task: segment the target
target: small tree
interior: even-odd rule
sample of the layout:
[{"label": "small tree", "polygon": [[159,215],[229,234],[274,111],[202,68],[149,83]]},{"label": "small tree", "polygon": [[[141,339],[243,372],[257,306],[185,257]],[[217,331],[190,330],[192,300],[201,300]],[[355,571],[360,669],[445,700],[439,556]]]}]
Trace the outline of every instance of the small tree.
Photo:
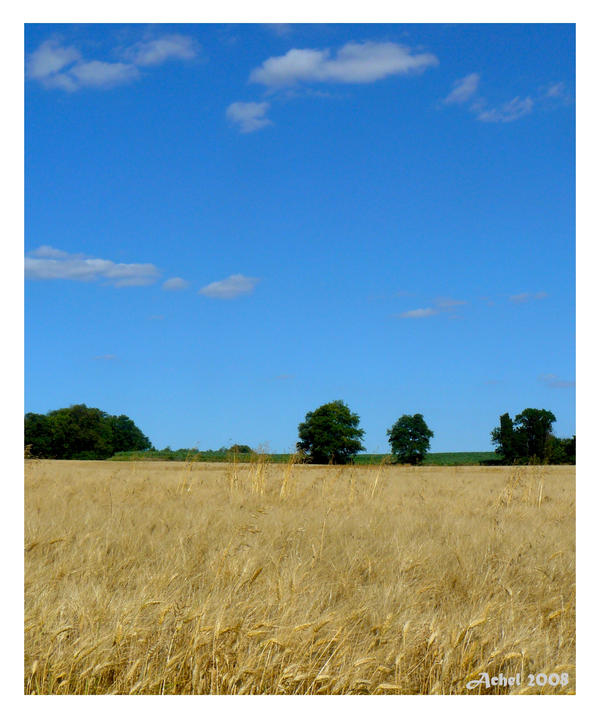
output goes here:
[{"label": "small tree", "polygon": [[365,450],[360,441],[364,435],[364,430],[359,428],[360,417],[351,411],[341,399],[320,406],[315,411],[306,413],[305,421],[299,424],[298,431],[300,440],[296,445],[298,450],[304,454],[310,463],[319,464],[345,464],[352,461],[357,452]]},{"label": "small tree", "polygon": [[404,415],[398,419],[391,429],[387,430],[392,451],[395,461],[402,463],[415,465],[422,463],[430,446],[430,440],[435,435],[427,426],[422,414]]}]

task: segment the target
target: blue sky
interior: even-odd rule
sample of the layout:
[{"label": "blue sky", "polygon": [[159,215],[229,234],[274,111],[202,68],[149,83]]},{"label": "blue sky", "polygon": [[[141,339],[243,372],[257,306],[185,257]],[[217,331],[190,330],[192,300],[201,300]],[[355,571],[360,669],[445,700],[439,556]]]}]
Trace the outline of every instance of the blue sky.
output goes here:
[{"label": "blue sky", "polygon": [[386,431],[401,414],[421,412],[434,432],[432,451],[486,450],[499,414],[536,406],[554,411],[558,436],[575,433],[575,33],[573,25],[42,25],[25,26],[25,410],[42,412],[80,402],[132,418],[157,446],[215,448],[235,441],[287,452],[307,411],[339,398],[360,415],[368,451],[388,451]]}]

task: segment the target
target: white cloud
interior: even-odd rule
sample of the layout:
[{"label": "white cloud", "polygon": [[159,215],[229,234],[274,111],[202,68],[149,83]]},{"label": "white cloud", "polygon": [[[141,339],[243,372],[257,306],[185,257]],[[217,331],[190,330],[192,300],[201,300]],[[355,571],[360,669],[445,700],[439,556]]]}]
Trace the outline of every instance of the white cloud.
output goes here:
[{"label": "white cloud", "polygon": [[28,76],[41,81],[45,81],[54,76],[65,67],[79,60],[81,56],[78,50],[73,47],[61,47],[57,39],[49,39],[41,44],[38,49],[30,54],[27,65]]},{"label": "white cloud", "polygon": [[78,64],[69,70],[69,76],[74,79],[78,87],[88,87],[107,88],[133,81],[139,77],[139,71],[134,65],[122,63],[111,63],[94,60],[92,61]]},{"label": "white cloud", "polygon": [[227,118],[232,122],[236,124],[242,133],[249,133],[260,129],[273,123],[265,116],[270,106],[268,102],[263,102],[259,103],[253,102],[234,102],[227,108],[226,113]]},{"label": "white cloud", "polygon": [[139,74],[137,68],[132,64],[103,62],[98,60],[84,61],[79,51],[72,47],[61,47],[56,39],[51,39],[41,44],[39,48],[30,55],[28,62],[28,76],[40,82],[47,88],[56,88],[71,92],[83,87],[107,88],[135,80]]},{"label": "white cloud", "polygon": [[266,23],[265,27],[271,31],[277,36],[282,37],[289,35],[293,29],[293,25],[289,23]]},{"label": "white cloud", "polygon": [[65,258],[71,256],[67,252],[57,249],[47,245],[43,245],[38,248],[28,253],[36,257],[59,258]]},{"label": "white cloud", "polygon": [[335,56],[331,58],[329,50],[299,49],[292,49],[282,56],[269,58],[251,72],[250,81],[275,88],[293,85],[299,82],[369,83],[393,75],[420,72],[427,68],[438,64],[438,59],[432,53],[414,53],[410,48],[390,42],[385,43],[365,42],[363,43],[348,43],[338,50]]},{"label": "white cloud", "polygon": [[535,300],[545,299],[548,296],[546,292],[541,291],[536,293],[530,293],[526,292],[510,296],[509,299],[512,303],[519,304],[523,304]]},{"label": "white cloud", "polygon": [[572,101],[571,95],[564,81],[560,81],[547,84],[540,88],[536,99],[544,109],[555,109],[559,107],[570,105]]},{"label": "white cloud", "polygon": [[478,120],[489,123],[507,123],[512,122],[530,114],[538,102],[545,100],[547,105],[550,99],[560,98],[564,92],[564,84],[559,82],[541,89],[541,94],[536,95],[536,101],[529,96],[522,98],[518,96],[496,107],[489,107],[485,98],[478,95],[480,77],[479,73],[472,73],[455,82],[452,90],[447,97],[442,100],[444,105],[469,103],[468,110],[475,115]]},{"label": "white cloud", "polygon": [[171,59],[179,59],[183,60],[192,59],[198,54],[198,47],[195,41],[192,37],[175,34],[163,36],[152,40],[139,42],[124,51],[124,57],[133,63],[139,66],[148,66],[157,65]]},{"label": "white cloud", "polygon": [[188,282],[182,278],[178,277],[174,277],[166,280],[162,285],[163,289],[173,291],[183,290],[189,286]]},{"label": "white cloud", "polygon": [[461,104],[467,101],[474,95],[478,88],[480,77],[479,73],[472,73],[455,82],[453,89],[443,101],[446,104]]},{"label": "white cloud", "polygon": [[539,379],[548,387],[553,388],[570,388],[575,387],[575,381],[571,381],[559,379],[555,374],[551,374],[540,375]]},{"label": "white cloud", "polygon": [[564,81],[551,84],[544,89],[544,96],[548,98],[563,99],[567,97],[567,93]]},{"label": "white cloud", "polygon": [[405,318],[423,318],[432,316],[438,314],[440,311],[433,308],[418,308],[420,309],[411,310],[401,313],[398,317]]},{"label": "white cloud", "polygon": [[45,41],[29,56],[27,66],[29,78],[39,81],[47,88],[55,88],[70,92],[86,87],[104,89],[131,82],[141,77],[138,67],[157,65],[170,59],[191,59],[197,54],[197,47],[193,38],[179,35],[168,35],[148,41],[136,43],[120,53],[127,62],[107,62],[95,59],[89,60],[84,59],[79,51],[72,46],[62,47],[56,38]]},{"label": "white cloud", "polygon": [[152,264],[146,263],[118,263],[108,260],[87,257],[81,254],[69,254],[48,246],[43,246],[25,257],[25,274],[28,279],[39,280],[65,279],[85,282],[104,281],[117,287],[130,286],[139,286],[151,284],[157,280],[159,273],[158,269]]},{"label": "white cloud", "polygon": [[484,122],[500,122],[504,123],[511,122],[531,113],[534,105],[533,101],[529,96],[523,99],[516,97],[512,100],[504,104],[498,108],[484,109],[478,112],[477,119]]},{"label": "white cloud", "polygon": [[206,286],[199,290],[199,294],[209,297],[219,299],[232,299],[242,295],[251,293],[259,280],[258,278],[246,277],[241,274],[234,274],[223,280],[214,282]]},{"label": "white cloud", "polygon": [[435,303],[440,309],[446,310],[450,310],[456,307],[466,305],[467,301],[454,299],[450,297],[441,297],[436,300]]}]

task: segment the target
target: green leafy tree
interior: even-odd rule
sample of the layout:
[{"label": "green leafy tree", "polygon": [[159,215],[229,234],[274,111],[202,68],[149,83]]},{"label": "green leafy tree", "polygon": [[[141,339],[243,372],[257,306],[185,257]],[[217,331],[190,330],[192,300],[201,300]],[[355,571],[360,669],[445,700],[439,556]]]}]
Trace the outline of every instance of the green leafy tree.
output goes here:
[{"label": "green leafy tree", "polygon": [[576,437],[574,434],[573,437],[562,440],[565,453],[568,463],[572,464],[576,464]]},{"label": "green leafy tree", "polygon": [[514,424],[509,414],[507,413],[500,416],[500,425],[492,430],[491,435],[492,443],[496,444],[496,453],[500,455],[506,464],[512,464],[526,453],[526,446],[523,435],[515,432]]},{"label": "green leafy tree", "polygon": [[55,457],[61,459],[104,459],[113,455],[112,430],[109,417],[106,413],[96,408],[88,408],[84,403],[57,410],[48,413],[48,417],[52,423],[54,436],[53,447]]},{"label": "green leafy tree", "polygon": [[391,428],[387,430],[392,453],[396,462],[415,465],[422,463],[430,446],[430,440],[435,435],[427,426],[422,414],[402,415]]},{"label": "green leafy tree", "polygon": [[556,422],[556,418],[552,412],[544,409],[539,409],[527,408],[519,414],[515,416],[514,425],[516,434],[518,435],[521,452],[525,451],[525,455],[532,461],[541,461],[545,458],[546,452],[546,446],[552,430],[552,424]]},{"label": "green leafy tree", "polygon": [[558,464],[567,464],[568,462],[567,455],[565,451],[565,445],[563,440],[552,435],[547,438],[544,450],[544,460],[549,464],[557,465]]},{"label": "green leafy tree", "polygon": [[125,415],[110,416],[109,420],[112,430],[112,449],[113,453],[124,451],[141,451],[152,448],[150,440],[141,431],[130,418]]},{"label": "green leafy tree", "polygon": [[53,456],[53,438],[52,423],[46,415],[31,413],[25,414],[24,441],[25,446],[30,445],[30,452],[33,457],[50,458]]},{"label": "green leafy tree", "polygon": [[126,415],[112,416],[96,408],[88,408],[84,403],[52,411],[43,416],[30,413],[25,416],[25,445],[32,445],[30,451],[33,456],[61,459],[105,459],[120,451],[137,451],[151,448],[151,443]]},{"label": "green leafy tree", "polygon": [[547,440],[545,450],[544,460],[549,464],[575,464],[575,437],[563,439],[550,435]]},{"label": "green leafy tree", "polygon": [[230,447],[228,451],[233,453],[240,454],[252,454],[253,452],[252,448],[247,445],[235,444]]},{"label": "green leafy tree", "polygon": [[521,462],[551,462],[560,463],[561,457],[566,461],[566,453],[561,441],[552,436],[552,425],[556,420],[553,413],[544,409],[527,408],[515,416],[514,423],[507,412],[500,417],[500,426],[493,429],[491,435],[492,442],[497,445],[496,450],[503,458],[506,463]]},{"label": "green leafy tree", "polygon": [[296,445],[299,452],[303,453],[309,462],[315,464],[345,464],[352,461],[356,454],[365,449],[360,441],[364,435],[364,430],[359,428],[360,417],[351,411],[341,399],[320,406],[315,411],[306,413],[305,421],[299,424],[298,431],[300,441]]}]

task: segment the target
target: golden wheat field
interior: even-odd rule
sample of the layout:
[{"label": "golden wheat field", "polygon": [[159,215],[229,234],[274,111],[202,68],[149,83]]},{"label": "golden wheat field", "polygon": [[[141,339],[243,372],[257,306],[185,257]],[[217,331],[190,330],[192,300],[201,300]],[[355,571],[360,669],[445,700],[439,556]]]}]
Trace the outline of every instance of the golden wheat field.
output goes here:
[{"label": "golden wheat field", "polygon": [[[323,467],[270,465],[261,458],[251,464],[27,461],[25,471],[25,692],[31,694],[574,694],[575,690],[575,467]],[[486,687],[485,675],[500,682]]]}]

